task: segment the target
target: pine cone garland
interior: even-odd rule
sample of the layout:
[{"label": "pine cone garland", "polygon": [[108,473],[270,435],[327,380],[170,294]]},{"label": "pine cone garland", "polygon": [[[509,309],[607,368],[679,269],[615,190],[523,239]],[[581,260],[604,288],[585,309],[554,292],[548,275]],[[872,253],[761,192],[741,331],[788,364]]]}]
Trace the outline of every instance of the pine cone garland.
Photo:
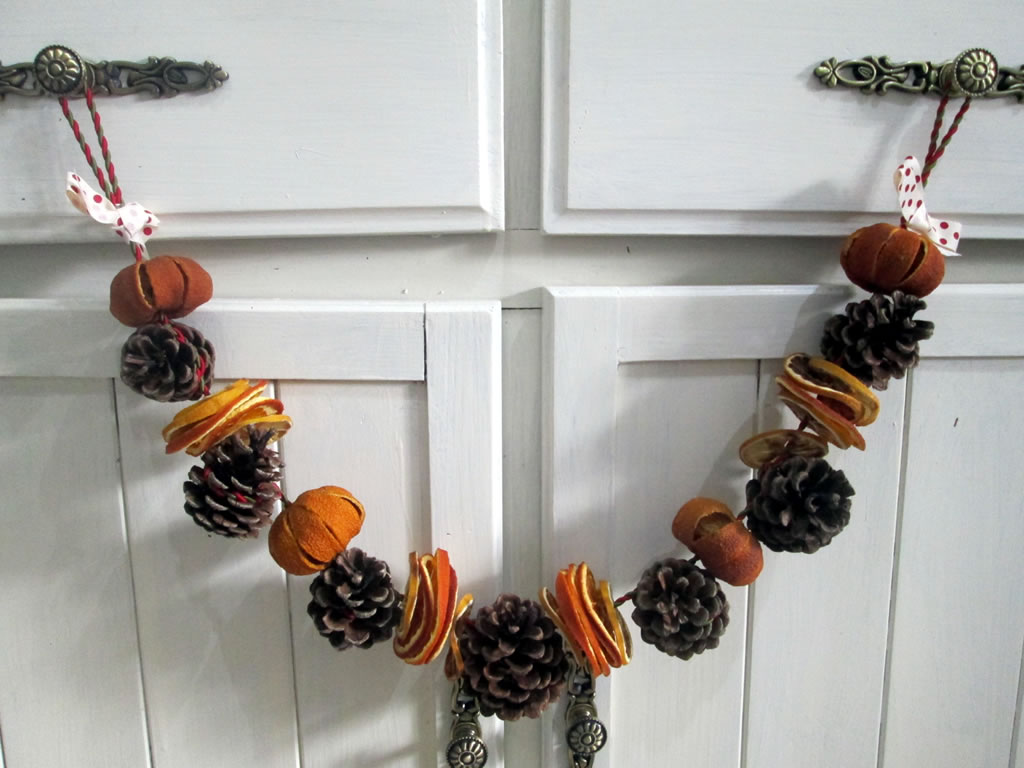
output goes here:
[{"label": "pine cone garland", "polygon": [[278,454],[267,446],[273,432],[249,426],[237,432],[202,455],[203,466],[193,466],[184,485],[185,499],[185,511],[196,523],[210,532],[234,538],[254,538],[258,536],[258,530],[269,523],[276,500],[282,496],[277,484],[280,480],[282,463]]},{"label": "pine cone garland", "polygon": [[473,619],[462,622],[457,638],[465,667],[464,676],[469,687],[478,696],[481,712],[486,715],[496,714],[501,720],[516,720],[523,716],[537,718],[548,704],[558,699],[564,686],[568,665],[562,639],[550,618],[545,615],[537,602],[509,594],[502,594],[493,605],[482,607]]},{"label": "pine cone garland", "polygon": [[164,324],[151,324],[140,327],[126,340],[121,353],[121,379],[130,388],[148,398],[162,402],[174,402],[199,399],[209,392],[212,380],[215,354],[212,344],[197,330],[187,325],[169,322]]},{"label": "pine cone garland", "polygon": [[765,472],[757,479],[750,480],[746,486],[747,506],[746,522],[751,533],[766,546],[775,551],[813,553],[830,542],[850,521],[851,497],[855,492],[842,471],[833,469],[823,458],[792,457]]},{"label": "pine cone garland", "polygon": [[641,630],[641,638],[665,653],[686,660],[708,649],[716,648],[729,623],[729,603],[720,585],[707,571],[688,561],[670,558],[656,562],[643,573],[633,596],[634,610],[631,617]]},{"label": "pine cone garland", "polygon": [[890,377],[902,378],[908,369],[916,365],[919,359],[919,342],[932,336],[934,326],[931,322],[912,319],[915,313],[926,308],[926,303],[918,297],[895,290],[891,295],[877,293],[864,301],[848,303],[844,315],[835,315],[826,322],[821,347],[824,357],[837,363],[865,383],[879,390],[886,389]]},{"label": "pine cone garland", "polygon": [[338,651],[353,647],[370,648],[375,643],[389,639],[402,615],[403,597],[393,586],[390,571],[386,562],[365,554],[362,550],[353,547],[342,551],[334,559],[310,584],[312,599],[306,610],[319,631]]}]

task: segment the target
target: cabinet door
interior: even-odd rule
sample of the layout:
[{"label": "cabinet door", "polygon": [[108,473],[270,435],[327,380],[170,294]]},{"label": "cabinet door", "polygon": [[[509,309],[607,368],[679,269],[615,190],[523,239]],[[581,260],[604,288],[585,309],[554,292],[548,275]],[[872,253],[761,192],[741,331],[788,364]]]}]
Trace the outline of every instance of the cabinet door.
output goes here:
[{"label": "cabinet door", "polygon": [[[97,100],[126,199],[139,201],[159,214],[167,237],[244,237],[406,232],[491,231],[503,227],[501,4],[496,0],[459,0],[429,3],[312,0],[298,6],[278,1],[259,4],[189,0],[170,7],[155,0],[139,0],[127,13],[72,3],[46,18],[37,13],[6,14],[0,37],[0,58],[6,66],[30,60],[45,46],[60,41],[90,60],[145,60],[148,55],[217,63],[230,75],[223,87],[204,95],[183,94],[169,100],[132,96]],[[9,96],[0,105],[6,151],[0,161],[0,242],[73,241],[110,237],[68,206],[62,185],[67,170],[89,171],[55,100]],[[89,136],[89,115],[82,100],[71,105]]]},{"label": "cabinet door", "polygon": [[[969,46],[987,46],[1008,68],[1022,65],[1015,26],[1005,22],[1020,10],[1012,0],[998,0],[965,12],[951,3],[914,0],[896,6],[882,0],[824,5],[807,0],[782,3],[733,0],[714,4],[657,0],[623,3],[608,0],[553,0],[545,6],[545,100],[544,227],[552,233],[748,234],[839,235],[882,218],[896,219],[896,197],[890,179],[900,161],[910,153],[924,159],[938,98],[892,92],[880,98],[849,88],[826,89],[812,73],[817,65],[833,56],[841,60],[885,54],[897,61],[947,61]],[[1021,237],[1024,233],[1024,200],[1019,193],[1020,161],[1012,156],[1024,115],[1018,98],[976,100],[929,184],[929,210],[956,216],[965,223],[965,237]],[[959,103],[954,100],[945,119],[948,126]]]},{"label": "cabinet door", "polygon": [[[954,768],[1013,764],[1020,725],[1015,715],[1024,626],[1024,571],[1017,551],[1024,531],[1019,439],[1024,413],[1006,402],[1024,383],[1024,345],[1013,329],[1024,308],[1024,285],[942,287],[931,296],[925,316],[937,325],[919,367],[881,393],[882,415],[865,432],[867,451],[830,452],[829,463],[845,472],[856,490],[850,526],[814,556],[765,551],[764,572],[750,588],[727,588],[731,621],[719,647],[685,661],[666,656],[634,635],[633,663],[598,682],[598,708],[611,733],[596,765],[693,763],[718,768],[794,766],[852,768],[916,764]],[[566,563],[584,560],[621,595],[633,588],[643,569],[660,557],[689,557],[669,533],[678,506],[696,495],[722,499],[738,514],[750,472],[737,458],[738,445],[755,432],[796,423],[778,407],[773,380],[786,353],[816,350],[823,321],[850,296],[844,289],[737,288],[551,289],[545,303],[544,563],[549,582]],[[564,742],[557,728],[549,737],[546,766],[563,765]]]},{"label": "cabinet door", "polygon": [[[266,552],[265,539],[234,541],[206,535],[182,512],[181,486],[195,458],[165,454],[159,432],[178,407],[147,401],[115,381],[119,346],[127,332],[96,304],[41,301],[0,302],[5,341],[0,349],[0,420],[8,434],[3,454],[9,478],[0,548],[0,608],[2,760],[4,766],[316,766],[363,765],[386,756],[387,765],[431,766],[448,738],[450,689],[438,664],[410,668],[395,657],[388,643],[338,654],[317,632],[306,613],[311,577],[286,577]],[[404,589],[408,552],[448,549],[463,589],[485,597],[501,590],[499,306],[495,303],[261,303],[219,300],[188,318],[217,344],[220,377],[269,378],[295,424],[281,444],[286,496],[329,483],[348,487],[366,504],[367,521],[353,545],[389,562],[398,589]],[[501,765],[500,728],[489,722],[485,728],[495,764]]]}]

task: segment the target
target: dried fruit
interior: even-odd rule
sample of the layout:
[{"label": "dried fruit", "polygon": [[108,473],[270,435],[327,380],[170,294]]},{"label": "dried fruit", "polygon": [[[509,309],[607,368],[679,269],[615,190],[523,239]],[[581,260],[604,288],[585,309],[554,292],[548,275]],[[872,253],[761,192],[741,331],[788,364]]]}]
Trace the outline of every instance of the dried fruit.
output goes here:
[{"label": "dried fruit", "polygon": [[278,439],[292,426],[290,417],[282,413],[284,407],[280,400],[260,396],[267,383],[262,380],[251,386],[247,380],[239,380],[224,390],[182,410],[164,429],[162,433],[167,445],[165,449],[166,453],[174,453],[184,448],[189,455],[198,456],[235,432],[249,425],[259,425],[272,433],[270,443]]},{"label": "dried fruit", "polygon": [[763,466],[785,456],[796,456],[819,457],[827,454],[828,446],[826,442],[816,435],[808,432],[789,429],[777,429],[758,434],[744,442],[739,448],[739,455],[744,464],[754,469],[759,469]]},{"label": "dried fruit", "polygon": [[710,574],[734,586],[744,586],[753,582],[763,569],[763,556],[760,545],[754,537],[725,504],[714,499],[698,497],[689,501],[680,508],[672,524],[672,534],[691,550],[701,561]]},{"label": "dried fruit", "polygon": [[816,396],[832,409],[858,426],[865,426],[874,422],[880,410],[880,403],[874,393],[857,378],[839,366],[822,358],[797,353],[786,358],[784,365],[785,374],[796,382],[806,391]]},{"label": "dried fruit", "polygon": [[360,531],[365,515],[363,505],[346,489],[334,486],[325,486],[302,493],[278,515],[271,528],[268,539],[270,554],[281,568],[292,575],[308,575],[323,570],[339,553],[347,548],[350,541]]},{"label": "dried fruit", "polygon": [[438,549],[433,555],[427,554],[417,557],[416,553],[410,553],[410,576],[406,592],[406,607],[394,643],[395,654],[409,664],[422,665],[434,660],[441,652],[454,622],[458,587],[457,575],[452,567],[446,550]]},{"label": "dried fruit", "polygon": [[114,277],[110,287],[110,312],[123,324],[136,328],[162,318],[175,318],[185,316],[212,297],[213,285],[209,275],[194,259],[178,256],[162,255],[152,259],[141,261],[123,269]]},{"label": "dried fruit", "polygon": [[924,235],[885,223],[879,223],[854,231],[847,239],[840,254],[840,263],[851,282],[870,292],[889,293],[898,289],[921,297],[929,294],[940,284],[944,276],[945,258],[936,246]]},{"label": "dried fruit", "polygon": [[612,599],[608,581],[597,582],[585,562],[578,565],[572,564],[557,574],[555,596],[546,587],[539,590],[540,604],[566,638],[581,666],[585,666],[595,675],[608,675],[612,669],[630,663],[632,645],[626,625]]},{"label": "dried fruit", "polygon": [[779,397],[794,413],[802,421],[806,420],[809,426],[822,437],[840,448],[845,449],[852,445],[863,451],[866,444],[853,422],[841,415],[827,404],[804,391],[796,381],[787,376],[780,376],[775,379],[780,386]]}]

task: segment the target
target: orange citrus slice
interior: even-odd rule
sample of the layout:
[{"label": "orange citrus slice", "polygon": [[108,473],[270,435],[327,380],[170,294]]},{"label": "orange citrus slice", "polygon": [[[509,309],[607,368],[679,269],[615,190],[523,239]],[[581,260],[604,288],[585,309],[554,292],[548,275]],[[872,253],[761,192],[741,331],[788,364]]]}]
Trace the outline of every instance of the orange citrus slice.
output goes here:
[{"label": "orange citrus slice", "polygon": [[863,451],[866,445],[863,437],[853,423],[832,409],[826,404],[802,390],[797,382],[784,376],[775,378],[780,387],[779,397],[801,420],[808,419],[810,427],[822,437],[843,450],[852,445]]},{"label": "orange citrus slice", "polygon": [[169,439],[169,435],[181,427],[197,423],[222,410],[228,403],[232,402],[246,389],[250,387],[249,380],[241,379],[214,395],[209,396],[181,410],[162,431],[165,441]]},{"label": "orange citrus slice", "polygon": [[630,663],[632,652],[632,647],[628,629],[612,597],[609,582],[602,580],[599,585],[600,594],[603,608],[604,620],[611,625],[616,647],[620,661],[620,666]]},{"label": "orange citrus slice", "polygon": [[595,580],[586,563],[581,563],[578,567],[576,573],[575,586],[583,607],[588,629],[600,648],[609,667],[620,667],[622,663],[621,658],[612,629],[604,620],[598,608],[601,603],[601,597]]},{"label": "orange citrus slice", "polygon": [[826,455],[829,447],[826,442],[816,435],[808,432],[789,429],[779,429],[761,433],[747,440],[740,446],[739,455],[742,462],[753,469],[758,469],[782,455],[814,458]]},{"label": "orange citrus slice", "polygon": [[588,663],[589,668],[595,676],[601,674],[602,668],[599,658],[600,650],[594,647],[594,643],[584,626],[582,611],[572,583],[576,568],[575,564],[571,564],[569,568],[561,570],[556,578],[556,595],[560,608],[560,614],[569,633],[568,637],[579,646]]},{"label": "orange citrus slice", "polygon": [[473,603],[473,595],[469,593],[460,598],[454,612],[454,618],[450,632],[449,648],[444,667],[446,676],[450,681],[461,677],[464,671],[464,663],[458,639],[458,633],[463,623],[465,615],[471,610]]},{"label": "orange citrus slice", "polygon": [[880,409],[880,403],[874,393],[858,379],[841,367],[822,358],[799,353],[788,356],[784,363],[785,374],[796,381],[804,390],[827,401],[831,407],[857,426],[865,426],[875,421]]},{"label": "orange citrus slice", "polygon": [[584,666],[588,663],[586,657],[571,635],[560,614],[557,599],[545,586],[539,590],[538,596],[541,607],[553,622],[559,632],[566,640],[579,666]]},{"label": "orange citrus slice", "polygon": [[408,601],[394,643],[395,654],[410,664],[419,665],[428,663],[439,656],[450,633],[455,616],[457,597],[457,577],[451,565],[447,551],[439,548],[433,555],[427,554],[417,558],[415,552],[410,555],[411,572],[418,572],[417,582],[414,587],[411,575],[406,600],[416,601],[410,613]]}]

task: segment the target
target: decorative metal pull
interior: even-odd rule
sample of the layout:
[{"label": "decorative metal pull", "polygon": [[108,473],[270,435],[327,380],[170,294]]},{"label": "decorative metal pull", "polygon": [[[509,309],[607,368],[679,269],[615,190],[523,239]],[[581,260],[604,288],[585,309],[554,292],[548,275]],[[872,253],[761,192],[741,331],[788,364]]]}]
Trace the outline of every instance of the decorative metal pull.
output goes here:
[{"label": "decorative metal pull", "polygon": [[446,757],[449,768],[483,768],[487,761],[488,753],[486,745],[481,737],[482,732],[479,721],[479,705],[474,694],[466,690],[461,676],[453,685],[451,712],[454,717],[450,731],[450,740],[446,748]]},{"label": "decorative metal pull", "polygon": [[144,62],[112,61],[91,62],[82,58],[71,48],[61,45],[52,45],[43,49],[32,62],[5,66],[0,63],[0,101],[5,95],[36,96],[51,95],[56,96],[81,97],[87,87],[91,87],[95,95],[116,96],[137,93],[148,93],[156,97],[173,97],[180,93],[209,91],[220,87],[229,76],[220,66],[208,61],[202,63],[182,62],[166,57],[150,57]]},{"label": "decorative metal pull", "polygon": [[858,88],[865,93],[885,94],[891,90],[913,93],[979,97],[992,97],[1015,96],[1019,102],[1024,102],[1024,67],[1015,69],[999,66],[994,55],[982,47],[963,51],[954,60],[936,63],[926,61],[894,62],[887,56],[868,56],[861,59],[839,61],[834,57],[822,62],[814,70],[815,76],[827,87],[845,86]]},{"label": "decorative metal pull", "polygon": [[607,739],[607,727],[599,720],[594,698],[594,678],[590,671],[582,669],[574,664],[570,667],[568,681],[568,705],[566,711],[566,739],[570,752],[570,768],[591,768],[595,754],[605,746]]}]

